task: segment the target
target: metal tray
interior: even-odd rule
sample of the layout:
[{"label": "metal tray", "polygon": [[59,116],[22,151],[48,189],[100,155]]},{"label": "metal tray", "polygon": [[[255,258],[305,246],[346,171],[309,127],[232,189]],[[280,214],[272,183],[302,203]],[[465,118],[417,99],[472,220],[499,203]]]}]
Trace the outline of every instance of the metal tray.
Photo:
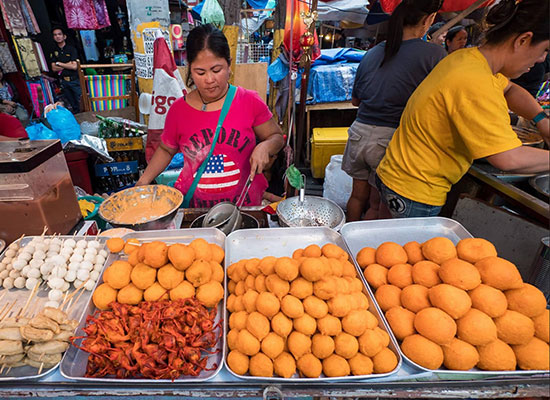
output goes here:
[{"label": "metal tray", "polygon": [[[43,371],[39,375],[37,369],[29,366],[18,367],[11,369],[9,373],[4,372],[0,377],[0,382],[4,381],[27,380],[35,380],[47,376],[57,369],[60,363],[48,369]],[[71,319],[80,320],[85,310],[88,303],[91,299],[93,291],[84,291],[83,295],[76,295],[69,316]],[[26,289],[14,289],[9,290],[6,296],[3,298],[2,303],[17,300],[16,305],[12,308],[12,312],[21,308],[26,302],[31,292]],[[38,290],[32,301],[33,304],[44,305],[48,300],[48,293],[50,289],[46,286]],[[91,236],[54,236],[63,240],[71,238],[77,241],[83,239],[90,241],[96,240],[105,245],[107,238]],[[17,243],[22,247],[29,243],[35,236],[27,236],[12,242]],[[74,292],[75,288],[72,286],[68,293]],[[44,238],[53,238],[53,236],[44,236]],[[4,253],[0,257],[1,261],[4,257]],[[7,289],[2,289],[0,293],[2,293]],[[69,350],[68,348],[63,357],[64,357]],[[29,308],[33,308],[32,304]],[[34,309],[38,309],[36,305]]]},{"label": "metal tray", "polygon": [[[274,255],[278,257],[291,256],[295,250],[313,244],[321,246],[330,243],[338,245],[351,255],[349,250],[341,235],[334,230],[327,227],[296,227],[290,228],[253,229],[236,231],[228,235],[225,248],[226,256],[226,267],[237,261],[256,257],[262,258],[268,255]],[[314,383],[330,381],[346,381],[387,377],[398,372],[402,364],[401,354],[397,349],[397,342],[392,333],[374,302],[374,298],[356,264],[354,262],[359,277],[363,283],[363,292],[369,300],[369,309],[378,319],[380,328],[388,332],[390,339],[389,348],[397,355],[398,363],[395,369],[388,373],[328,378],[323,375],[318,378],[299,378],[297,373],[292,378],[272,377],[256,377],[248,375],[237,375],[227,365],[225,356],[224,361],[226,368],[233,376],[250,381],[264,381]],[[225,330],[227,333],[228,313],[225,308]],[[225,339],[224,344],[224,354],[228,354],[227,343]],[[225,280],[227,288],[227,274]]]},{"label": "metal tray", "polygon": [[[135,238],[142,243],[158,240],[168,243],[182,243],[187,244],[197,238],[202,238],[210,243],[214,243],[224,248],[225,244],[225,236],[220,230],[213,228],[198,228],[192,229],[146,231],[129,233],[122,238],[126,239]],[[171,379],[148,379],[130,378],[121,380],[113,377],[93,378],[84,377],[89,354],[77,348],[72,345],[66,352],[60,367],[60,373],[65,378],[79,381],[94,382],[120,382],[145,383],[149,384],[157,382],[162,383],[171,383]],[[175,380],[174,383],[192,383],[201,382],[211,379],[218,374],[223,365],[224,353],[225,330],[215,349],[219,352],[209,357],[206,367],[210,368],[217,363],[217,368],[212,371],[202,371],[197,378],[184,376]],[[84,335],[83,329],[86,324],[86,316],[94,313],[97,309],[90,298],[77,330],[77,335]],[[106,266],[119,259],[127,259],[127,255],[115,254],[110,254],[106,261]],[[224,301],[219,303],[215,323],[219,322],[225,309],[225,295]],[[98,285],[103,282],[102,276],[99,278]]]},{"label": "metal tray", "polygon": [[[473,237],[461,224],[449,218],[437,217],[422,218],[396,219],[353,222],[345,224],[341,231],[342,235],[354,258],[363,247],[377,247],[384,242],[391,241],[403,245],[410,241],[423,242],[437,236],[447,237],[456,244],[462,239]],[[419,369],[435,373],[442,379],[478,379],[497,376],[548,374],[548,371],[538,370],[492,371],[487,371],[474,368],[468,371],[456,371],[443,368],[434,370],[423,367],[409,359],[401,350],[398,345],[399,352],[405,361]],[[382,316],[383,314],[375,299],[375,304]]]}]

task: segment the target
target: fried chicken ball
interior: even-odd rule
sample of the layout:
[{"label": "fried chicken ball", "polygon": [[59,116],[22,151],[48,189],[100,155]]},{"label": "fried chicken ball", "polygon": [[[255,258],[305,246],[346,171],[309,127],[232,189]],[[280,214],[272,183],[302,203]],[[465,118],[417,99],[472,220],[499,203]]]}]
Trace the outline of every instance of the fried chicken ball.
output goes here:
[{"label": "fried chicken ball", "polygon": [[447,260],[457,257],[457,252],[455,246],[451,240],[447,238],[443,237],[436,237],[427,241],[422,244],[422,253],[425,258],[438,264],[440,264]]},{"label": "fried chicken ball", "polygon": [[320,258],[307,258],[302,261],[299,268],[299,271],[302,277],[311,282],[314,282],[328,275],[330,267],[325,264]]},{"label": "fried chicken ball", "polygon": [[293,252],[292,257],[292,258],[297,260],[302,258],[303,256],[304,249],[297,249]]},{"label": "fried chicken ball", "polygon": [[356,337],[347,333],[343,332],[339,334],[334,338],[335,346],[335,353],[347,359],[352,358],[359,350],[359,343]]},{"label": "fried chicken ball", "polygon": [[296,363],[294,357],[290,353],[286,352],[282,352],[273,362],[274,370],[276,374],[284,378],[290,378],[295,374],[296,370]]},{"label": "fried chicken ball", "polygon": [[210,264],[208,261],[201,259],[197,259],[191,266],[186,269],[185,273],[185,277],[188,281],[192,283],[194,287],[200,286],[210,281],[212,276],[212,269]]},{"label": "fried chicken ball", "polygon": [[352,310],[341,320],[342,324],[343,331],[357,337],[362,335],[366,329],[372,329],[377,326],[378,322],[372,313],[366,310],[362,309],[363,310]]},{"label": "fried chicken ball", "polygon": [[232,312],[229,318],[229,327],[232,331],[234,329],[238,331],[239,331],[246,328],[246,324],[248,316],[248,313],[245,311],[241,311],[237,312]]},{"label": "fried chicken ball", "polygon": [[311,352],[311,341],[310,337],[294,330],[288,337],[287,342],[288,348],[291,354],[297,359],[298,359],[303,355]]},{"label": "fried chicken ball", "polygon": [[373,370],[373,364],[372,359],[360,353],[358,353],[351,358],[347,360],[351,370],[351,374],[356,376],[363,375],[368,375],[372,374]]},{"label": "fried chicken ball", "polygon": [[466,238],[461,240],[460,240],[456,247],[458,256],[461,259],[474,264],[484,258],[492,256],[495,257],[498,255],[496,249],[492,243],[482,238]]},{"label": "fried chicken ball", "polygon": [[387,311],[385,315],[387,320],[390,325],[393,332],[395,336],[398,340],[402,340],[406,337],[416,333],[414,325],[415,315],[414,313],[402,307],[394,307]]},{"label": "fried chicken ball", "polygon": [[267,256],[262,259],[261,259],[259,264],[258,267],[261,273],[267,276],[272,274],[275,273],[275,265],[277,261],[277,258],[272,256]]},{"label": "fried chicken ball", "polygon": [[145,262],[145,253],[148,247],[149,247],[149,243],[144,243],[139,247],[137,256],[138,258],[138,262],[143,263]]},{"label": "fried chicken ball", "polygon": [[[329,311],[333,316],[338,317],[344,317],[351,311],[352,305],[349,295],[338,294],[334,297],[330,299],[327,303]],[[315,293],[315,288],[314,291]]]},{"label": "fried chicken ball", "polygon": [[328,314],[327,315],[317,320],[317,325],[319,332],[324,335],[335,336],[339,334],[342,330],[342,327],[340,319],[332,315]]},{"label": "fried chicken ball", "polygon": [[178,270],[171,264],[167,264],[159,269],[158,268],[157,279],[161,286],[168,290],[172,289],[179,285],[184,279],[184,272]]},{"label": "fried chicken ball", "polygon": [[278,312],[271,320],[271,329],[280,336],[285,338],[291,333],[293,326],[293,321],[287,317],[281,312]]},{"label": "fried chicken ball", "polygon": [[322,361],[323,373],[328,377],[335,377],[346,376],[350,374],[350,367],[346,359],[342,357],[335,354],[333,354]]},{"label": "fried chicken ball", "polygon": [[540,339],[548,343],[550,334],[549,335],[550,321],[550,310],[546,309],[542,314],[532,318],[535,328],[535,336]]},{"label": "fried chicken ball", "polygon": [[[196,298],[207,307],[216,307],[219,301],[223,299],[224,293],[223,286],[219,282],[215,281],[211,281],[198,287],[196,291]],[[244,303],[244,296],[243,301]]]},{"label": "fried chicken ball", "polygon": [[322,300],[315,296],[309,296],[303,300],[303,304],[305,312],[311,316],[318,319],[324,317],[328,312],[328,306],[326,302]]},{"label": "fried chicken ball", "polygon": [[240,281],[245,279],[248,274],[244,266],[245,260],[241,260],[237,262],[230,265],[227,269],[227,275],[230,279],[236,283]]},{"label": "fried chicken ball", "polygon": [[407,262],[412,265],[413,265],[420,261],[424,260],[424,256],[422,255],[422,251],[421,246],[418,242],[414,241],[413,241],[406,243],[403,247],[408,256],[408,260]]},{"label": "fried chicken ball", "polygon": [[102,310],[106,310],[110,308],[109,304],[117,299],[117,290],[114,289],[106,283],[103,283],[96,288],[93,294],[92,299],[94,304],[98,309]]},{"label": "fried chicken ball", "polygon": [[261,260],[257,258],[253,258],[248,260],[244,264],[246,272],[251,275],[256,276],[260,274],[261,272],[259,268],[259,267]]},{"label": "fried chicken ball", "polygon": [[388,283],[387,274],[388,276],[388,268],[384,267],[379,264],[374,263],[367,266],[364,270],[364,276],[367,281],[374,289],[378,289],[379,287]]},{"label": "fried chicken ball", "polygon": [[201,238],[195,238],[189,245],[195,252],[195,260],[203,260],[208,261],[212,260],[212,251],[209,243],[205,239]]},{"label": "fried chicken ball", "polygon": [[270,322],[266,316],[258,312],[253,312],[248,315],[246,323],[246,329],[258,339],[261,340],[267,336],[270,331]]},{"label": "fried chicken ball", "polygon": [[154,241],[149,243],[145,250],[144,259],[144,263],[154,268],[160,268],[168,263],[168,247],[165,242],[158,241]]},{"label": "fried chicken ball", "polygon": [[273,376],[273,363],[271,359],[263,353],[259,352],[250,358],[249,367],[249,371],[250,375],[254,376],[271,377]]},{"label": "fried chicken ball", "polygon": [[313,283],[313,292],[315,296],[321,299],[327,300],[331,299],[337,295],[338,291],[337,283],[336,278],[331,276],[327,276],[320,279]]},{"label": "fried chicken ball", "polygon": [[146,289],[155,283],[157,274],[157,269],[152,268],[142,263],[138,263],[131,271],[130,277],[133,284],[138,288],[142,290]]},{"label": "fried chicken ball", "polygon": [[407,263],[408,257],[406,252],[403,247],[396,243],[392,242],[385,242],[380,245],[377,249],[375,255],[376,263],[388,268],[396,264],[402,264]]},{"label": "fried chicken ball", "polygon": [[380,307],[384,312],[390,309],[397,306],[401,306],[401,301],[400,299],[402,290],[396,286],[392,285],[382,285],[377,289],[375,293],[375,297]]},{"label": "fried chicken ball", "polygon": [[169,295],[168,291],[164,288],[157,282],[156,282],[144,291],[143,296],[145,301],[152,301],[167,300],[169,299]]},{"label": "fried chicken ball", "polygon": [[504,291],[512,289],[520,289],[523,285],[523,281],[518,270],[514,264],[506,260],[499,257],[490,256],[476,262],[475,266],[478,270],[481,276],[482,283]]},{"label": "fried chicken ball", "polygon": [[506,297],[502,291],[500,290],[484,284],[480,284],[479,286],[468,292],[472,302],[472,307],[478,309],[493,318],[499,317],[505,313],[508,306]]},{"label": "fried chicken ball", "polygon": [[347,257],[347,254],[343,249],[336,245],[331,243],[329,243],[322,246],[322,255],[323,255],[328,258],[340,258]]},{"label": "fried chicken ball", "polygon": [[315,356],[311,353],[307,353],[298,358],[297,363],[297,367],[301,375],[310,378],[317,378],[321,375],[322,371],[322,365],[320,360]]},{"label": "fried chicken ball", "polygon": [[377,326],[373,329],[375,333],[376,333],[381,337],[382,341],[384,347],[388,347],[390,343],[390,338],[388,333],[384,330]]},{"label": "fried chicken ball", "polygon": [[457,336],[458,338],[476,346],[481,345],[485,345],[497,339],[497,329],[495,324],[491,318],[486,314],[472,307],[465,315],[456,321],[457,327]]},{"label": "fried chicken ball", "polygon": [[499,339],[495,339],[487,344],[478,346],[477,348],[479,355],[479,360],[477,367],[483,370],[497,371],[512,370],[516,370],[516,357],[512,348],[507,344]]},{"label": "fried chicken ball", "polygon": [[280,336],[273,332],[270,332],[261,342],[261,351],[265,354],[272,359],[277,358],[283,351],[285,343],[284,339]]},{"label": "fried chicken ball", "polygon": [[387,373],[393,371],[397,367],[398,363],[397,357],[396,357],[395,353],[388,348],[384,348],[379,352],[372,358],[373,364],[373,369],[374,373],[380,374]]},{"label": "fried chicken ball", "polygon": [[356,256],[356,260],[359,265],[362,269],[366,268],[367,266],[375,263],[376,261],[376,249],[375,249],[371,247],[365,247],[359,251]]},{"label": "fried chicken ball", "polygon": [[438,272],[439,276],[443,282],[454,286],[464,290],[472,290],[481,284],[481,277],[479,272],[475,266],[465,261],[463,261],[457,258],[452,258],[442,263]]},{"label": "fried chicken ball", "polygon": [[355,292],[350,295],[350,299],[351,299],[354,305],[353,309],[366,310],[370,307],[369,305],[369,301],[364,293],[360,292]]},{"label": "fried chicken ball", "polygon": [[135,266],[140,263],[139,258],[139,249],[137,249],[137,250],[131,253],[128,258],[128,262],[133,266]]},{"label": "fried chicken ball", "polygon": [[403,288],[413,284],[412,271],[412,266],[409,264],[396,264],[388,270],[387,279],[389,283],[398,287],[402,289]]},{"label": "fried chicken ball", "polygon": [[507,310],[503,315],[494,319],[497,330],[497,334],[498,338],[508,344],[515,345],[527,344],[533,337],[535,333],[535,329],[534,322],[528,317],[518,312],[510,310]]},{"label": "fried chicken ball", "polygon": [[243,329],[239,331],[237,343],[237,350],[244,354],[248,356],[252,356],[256,354],[260,351],[260,342],[256,336],[246,329]]},{"label": "fried chicken ball", "polygon": [[218,263],[214,261],[211,261],[210,263],[212,271],[211,280],[218,282],[223,284],[225,276],[223,267]]},{"label": "fried chicken ball", "polygon": [[240,296],[244,295],[245,291],[246,291],[245,282],[243,281],[239,281],[235,286],[235,287],[234,291],[235,295]]},{"label": "fried chicken ball", "polygon": [[303,255],[305,257],[310,257],[314,258],[315,257],[319,257],[322,255],[322,251],[320,247],[316,244],[312,244],[304,248]]},{"label": "fried chicken ball", "polygon": [[293,326],[295,330],[302,333],[306,335],[313,335],[317,329],[317,324],[316,319],[307,314],[305,314],[300,317],[293,320]]},{"label": "fried chicken ball", "polygon": [[271,274],[265,278],[265,283],[267,290],[274,294],[278,299],[282,299],[286,295],[287,295],[290,289],[290,285],[288,281],[282,279],[276,274]]},{"label": "fried chicken ball", "polygon": [[300,299],[304,299],[313,294],[313,284],[305,279],[300,277],[291,282],[289,292],[292,295]]},{"label": "fried chicken ball", "polygon": [[143,291],[135,286],[132,282],[130,284],[123,288],[118,291],[117,298],[117,302],[124,304],[137,305],[142,301],[143,297]]},{"label": "fried chicken ball", "polygon": [[132,254],[133,252],[138,250],[140,246],[140,243],[138,239],[134,238],[129,238],[126,242],[124,246],[124,253],[128,255]]},{"label": "fried chicken ball", "polygon": [[230,350],[234,350],[237,348],[238,336],[239,330],[235,329],[232,329],[228,332],[227,337],[227,343],[228,347]]},{"label": "fried chicken ball", "polygon": [[472,304],[470,297],[467,292],[454,286],[446,284],[439,284],[429,289],[428,293],[429,295],[429,299],[432,305],[444,311],[454,319],[462,318],[470,309]]},{"label": "fried chicken ball", "polygon": [[457,330],[457,325],[453,319],[445,312],[435,307],[430,307],[422,310],[417,313],[414,320],[414,326],[417,332],[434,342],[438,344],[448,344],[456,334]]},{"label": "fried chicken ball", "polygon": [[341,261],[343,269],[342,274],[343,277],[356,277],[357,275],[357,271],[354,265],[350,261],[346,260],[342,261]]},{"label": "fried chicken ball", "polygon": [[343,264],[338,259],[330,258],[329,257],[328,261],[332,275],[336,277],[341,277],[343,276],[344,268]]},{"label": "fried chicken ball", "polygon": [[227,362],[229,367],[235,374],[239,375],[243,375],[247,373],[249,368],[249,357],[237,350],[233,350],[229,352],[227,358]]},{"label": "fried chicken ball", "polygon": [[266,291],[267,291],[267,288],[265,282],[266,276],[262,274],[259,275],[255,277],[255,282],[254,287],[255,285],[255,290],[259,293]]},{"label": "fried chicken ball", "polygon": [[440,266],[432,261],[424,260],[418,262],[414,264],[411,271],[412,275],[413,283],[421,285],[430,288],[436,285],[442,283],[438,273]]},{"label": "fried chicken ball", "polygon": [[327,335],[319,334],[315,334],[312,338],[312,352],[317,358],[322,359],[326,358],[333,354],[335,349],[335,343],[332,337]]},{"label": "fried chicken ball", "polygon": [[195,259],[195,252],[193,248],[184,244],[176,243],[169,246],[167,255],[169,260],[175,268],[181,271],[185,271],[189,267],[190,267]]},{"label": "fried chicken ball", "polygon": [[290,318],[298,318],[304,315],[304,307],[300,299],[291,295],[285,295],[281,300],[280,306],[282,312]]},{"label": "fried chicken ball", "polygon": [[118,237],[112,237],[114,238],[109,238],[106,242],[106,244],[108,248],[111,253],[117,253],[123,250],[125,244],[123,239]]},{"label": "fried chicken ball", "polygon": [[269,292],[263,292],[258,295],[256,302],[256,309],[261,313],[267,317],[271,318],[280,311],[280,302],[278,298],[273,294]]},{"label": "fried chicken ball", "polygon": [[128,262],[119,260],[113,262],[105,271],[103,275],[103,279],[105,283],[106,283],[114,289],[120,289],[126,286],[130,283],[131,279],[132,266]]},{"label": "fried chicken ball", "polygon": [[524,344],[511,346],[514,351],[519,368],[526,370],[550,370],[550,349],[548,344],[538,338],[533,337],[530,341]]},{"label": "fried chicken ball", "polygon": [[444,363],[444,354],[442,348],[437,344],[423,336],[418,334],[414,334],[405,338],[401,344],[401,349],[403,352],[409,359],[423,367],[429,369],[437,369]]},{"label": "fried chicken ball", "polygon": [[468,343],[454,337],[449,344],[441,346],[444,354],[444,364],[446,368],[453,370],[462,370],[464,371],[472,369],[479,361],[479,354],[475,347]]},{"label": "fried chicken ball", "polygon": [[250,313],[256,311],[256,304],[257,298],[259,294],[257,291],[250,289],[248,290],[247,290],[243,296],[243,304],[246,310],[246,311]]},{"label": "fried chicken ball", "polygon": [[416,313],[423,309],[431,306],[428,293],[429,289],[422,285],[418,284],[414,284],[405,288],[401,291],[400,300],[403,306],[410,311]]},{"label": "fried chicken ball", "polygon": [[383,339],[381,335],[377,332],[371,329],[367,329],[358,339],[359,351],[363,354],[369,357],[373,357],[385,347]]},{"label": "fried chicken ball", "polygon": [[510,310],[517,311],[529,317],[535,317],[543,313],[546,308],[546,299],[543,293],[539,289],[532,285],[526,283],[525,282],[521,288],[508,290],[504,292],[508,303],[508,309]]},{"label": "fried chicken ball", "polygon": [[220,264],[224,261],[225,253],[223,249],[223,248],[216,244],[212,243],[211,242],[209,246],[211,251],[212,257],[212,261],[216,262],[216,263]]},{"label": "fried chicken ball", "polygon": [[347,281],[348,281],[350,290],[352,292],[361,292],[363,289],[363,283],[359,278],[355,277],[344,277],[343,279]]}]

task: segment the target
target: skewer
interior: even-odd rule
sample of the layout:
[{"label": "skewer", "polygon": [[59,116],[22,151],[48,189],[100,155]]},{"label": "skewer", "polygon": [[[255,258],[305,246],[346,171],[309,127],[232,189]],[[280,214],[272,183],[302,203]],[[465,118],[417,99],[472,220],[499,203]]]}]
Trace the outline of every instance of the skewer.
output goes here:
[{"label": "skewer", "polygon": [[49,226],[45,225],[43,231],[41,235],[41,237],[44,237],[48,229],[48,227]]},{"label": "skewer", "polygon": [[71,315],[70,314],[72,310],[72,306],[73,308],[78,302],[80,298],[85,292],[85,290],[82,290],[78,296],[74,299],[74,302],[72,302],[72,305],[69,305],[66,312],[67,315]]},{"label": "skewer", "polygon": [[10,305],[9,305],[5,313],[0,313],[0,321],[2,321],[10,312],[13,307],[16,303],[17,302],[16,300]]},{"label": "skewer", "polygon": [[31,300],[35,295],[40,285],[41,284],[37,283],[31,292],[24,306],[19,312],[17,315],[17,317],[24,315],[29,305]]},{"label": "skewer", "polygon": [[43,361],[40,365],[38,372],[38,375],[40,375],[44,366],[44,365]]},{"label": "skewer", "polygon": [[6,372],[6,375],[8,375],[12,368],[10,365]]},{"label": "skewer", "polygon": [[2,367],[0,369],[0,375],[2,375],[5,367],[6,365],[7,364],[2,364]]},{"label": "skewer", "polygon": [[89,279],[89,278],[85,280],[87,281],[82,282],[82,284],[78,287],[77,287],[75,291],[68,296],[61,305],[60,308],[61,310],[66,303],[66,302],[75,296],[80,290],[84,288],[84,286],[87,282]]},{"label": "skewer", "polygon": [[7,288],[6,290],[5,288],[2,292],[2,294],[0,296],[0,301],[3,299],[8,292]]}]

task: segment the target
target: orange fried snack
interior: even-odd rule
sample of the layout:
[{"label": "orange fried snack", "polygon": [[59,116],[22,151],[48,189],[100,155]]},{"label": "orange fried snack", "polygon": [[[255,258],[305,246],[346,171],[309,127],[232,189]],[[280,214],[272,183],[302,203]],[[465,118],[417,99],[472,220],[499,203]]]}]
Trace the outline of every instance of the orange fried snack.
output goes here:
[{"label": "orange fried snack", "polygon": [[284,339],[280,336],[273,332],[270,332],[261,342],[261,351],[269,357],[274,360],[283,352],[284,348]]},{"label": "orange fried snack", "polygon": [[355,356],[347,360],[350,367],[351,373],[356,376],[364,375],[368,375],[372,374],[373,370],[373,364],[372,359],[360,353],[357,353]]},{"label": "orange fried snack", "polygon": [[295,360],[293,356],[287,352],[283,352],[273,361],[274,370],[276,374],[284,378],[290,378],[295,374],[296,370],[296,364]]},{"label": "orange fried snack", "polygon": [[506,260],[499,257],[487,257],[475,263],[475,267],[479,270],[481,277],[483,283],[501,290],[505,290],[521,288],[523,286],[523,282],[520,273],[514,264]]},{"label": "orange fried snack", "polygon": [[401,293],[401,289],[393,285],[382,285],[377,289],[375,293],[375,297],[380,307],[384,312],[388,310],[393,307],[401,306],[401,299],[400,301]]},{"label": "orange fried snack", "polygon": [[421,246],[418,242],[414,241],[413,241],[406,243],[403,247],[406,252],[408,257],[408,261],[407,262],[412,265],[413,265],[420,261],[424,260],[424,256],[422,255],[422,251]]},{"label": "orange fried snack", "polygon": [[177,300],[181,299],[190,298],[194,296],[195,294],[195,289],[193,285],[189,282],[185,280],[184,280],[177,286],[174,289],[170,290],[169,294],[170,300]]},{"label": "orange fried snack", "polygon": [[462,318],[470,309],[472,304],[471,299],[467,292],[454,286],[446,284],[441,284],[430,288],[428,292],[430,301],[432,305],[444,311],[454,319]]},{"label": "orange fried snack", "polygon": [[233,350],[229,352],[227,358],[227,362],[229,367],[235,374],[239,375],[243,375],[247,373],[249,368],[249,357],[237,350]]},{"label": "orange fried snack", "polygon": [[249,371],[250,375],[254,376],[271,377],[273,376],[273,363],[271,359],[263,353],[259,352],[250,358],[249,367]]},{"label": "orange fried snack", "polygon": [[539,289],[532,285],[525,283],[522,287],[505,291],[505,295],[508,303],[508,309],[517,311],[529,317],[535,317],[543,313],[546,308],[546,299],[543,293]]},{"label": "orange fried snack", "polygon": [[497,339],[485,345],[478,346],[477,348],[480,360],[479,360],[477,367],[483,370],[499,371],[510,370],[516,370],[516,358],[513,350],[509,345],[498,339]]},{"label": "orange fried snack", "polygon": [[493,318],[499,317],[505,313],[508,306],[506,297],[502,291],[487,285],[481,284],[473,290],[469,291],[469,295],[472,301],[472,307],[473,307],[485,313]]},{"label": "orange fried snack", "polygon": [[510,310],[507,310],[503,315],[494,319],[495,324],[497,328],[497,334],[498,338],[508,344],[515,345],[527,344],[534,337],[535,331],[534,322],[528,317],[518,312]]},{"label": "orange fried snack", "polygon": [[101,310],[105,310],[109,309],[109,304],[117,299],[117,290],[114,289],[106,283],[103,283],[96,288],[92,296],[93,302],[96,307]]},{"label": "orange fried snack", "polygon": [[442,348],[437,344],[421,335],[416,334],[406,337],[401,344],[401,349],[408,358],[414,362],[428,369],[438,369],[444,363],[444,354]]},{"label": "orange fried snack", "polygon": [[312,337],[312,352],[317,358],[322,359],[326,358],[333,354],[335,349],[335,343],[332,337],[327,335],[323,335],[318,333]]},{"label": "orange fried snack", "polygon": [[486,314],[472,307],[465,315],[456,321],[457,325],[457,337],[475,346],[488,344],[497,338],[497,329],[495,324],[491,318]]},{"label": "orange fried snack", "polygon": [[311,353],[307,353],[298,358],[297,363],[297,367],[302,375],[308,378],[317,378],[321,375],[323,368],[320,360]]},{"label": "orange fried snack", "polygon": [[440,266],[432,261],[424,260],[420,261],[413,265],[412,270],[412,278],[415,284],[418,284],[429,288],[441,283],[438,272],[440,268]]},{"label": "orange fried snack", "polygon": [[173,244],[169,246],[167,255],[170,261],[175,268],[181,271],[185,271],[189,267],[190,267],[195,259],[195,252],[193,248],[189,246],[182,244]]},{"label": "orange fried snack", "polygon": [[375,254],[376,262],[377,263],[385,267],[391,267],[396,264],[403,264],[407,262],[408,258],[407,254],[403,247],[396,243],[392,242],[385,242],[380,245],[377,249]]},{"label": "orange fried snack", "polygon": [[398,361],[396,356],[393,351],[386,347],[379,352],[372,358],[373,364],[373,369],[375,373],[379,374],[388,373],[394,370],[398,366]]},{"label": "orange fried snack", "polygon": [[438,344],[449,344],[457,332],[457,325],[453,319],[445,312],[435,307],[430,307],[422,310],[417,313],[414,320],[414,327],[423,336]]},{"label": "orange fried snack", "polygon": [[387,320],[390,325],[395,336],[398,340],[402,340],[406,337],[415,334],[416,330],[414,326],[415,314],[412,312],[402,307],[394,307],[387,311],[385,315]]},{"label": "orange fried snack", "polygon": [[118,237],[112,237],[114,238],[109,238],[106,242],[106,244],[108,248],[111,253],[117,253],[123,250],[125,244],[123,239]]},{"label": "orange fried snack", "polygon": [[155,283],[157,274],[157,270],[146,265],[147,264],[139,263],[132,268],[131,275],[130,275],[132,283],[138,288],[144,290],[151,286],[151,285]]},{"label": "orange fried snack", "polygon": [[376,289],[383,285],[388,283],[387,277],[388,273],[388,268],[384,267],[379,264],[374,263],[367,266],[364,270],[364,274],[365,278],[370,285],[375,289]]},{"label": "orange fried snack", "polygon": [[450,344],[441,346],[444,354],[444,364],[448,369],[455,370],[469,370],[476,366],[479,361],[479,354],[475,347],[468,343],[454,337]]},{"label": "orange fried snack", "polygon": [[188,246],[192,247],[195,253],[195,259],[208,261],[212,260],[212,251],[209,243],[205,239],[201,238],[195,238]]},{"label": "orange fried snack", "polygon": [[460,240],[456,247],[457,251],[458,257],[463,260],[474,264],[484,258],[492,256],[495,257],[497,256],[497,251],[492,243],[482,238],[467,238]]},{"label": "orange fried snack", "polygon": [[167,300],[169,299],[169,295],[168,291],[164,288],[157,282],[156,282],[144,291],[143,296],[145,301],[152,301]]},{"label": "orange fried snack", "polygon": [[223,299],[224,293],[223,286],[219,282],[215,281],[211,281],[198,287],[196,291],[196,298],[203,304],[207,307],[216,307],[220,300]]},{"label": "orange fried snack", "polygon": [[454,286],[464,290],[472,290],[481,284],[481,277],[479,272],[475,266],[465,261],[463,261],[457,258],[452,258],[442,263],[438,272],[439,276],[443,282]]},{"label": "orange fried snack", "polygon": [[333,354],[322,361],[322,365],[325,376],[329,377],[333,377],[346,376],[350,374],[350,367],[346,359],[342,357],[335,354]]},{"label": "orange fried snack", "polygon": [[363,269],[369,265],[373,264],[377,261],[375,255],[377,250],[371,247],[365,247],[359,251],[356,256],[356,258],[357,262],[362,269]]},{"label": "orange fried snack", "polygon": [[550,352],[549,345],[543,341],[535,337],[525,344],[512,346],[512,348],[515,354],[518,366],[522,369],[527,370],[550,370]]},{"label": "orange fried snack", "polygon": [[400,298],[401,303],[405,308],[414,313],[416,313],[423,309],[431,306],[429,298],[429,289],[426,287],[418,284],[414,284],[405,288],[401,291]]},{"label": "orange fried snack", "polygon": [[405,264],[396,264],[389,269],[387,275],[387,279],[389,283],[398,287],[402,289],[405,287],[413,284],[412,271],[412,266],[409,264],[403,263]]},{"label": "orange fried snack", "polygon": [[119,303],[126,304],[137,305],[142,301],[143,297],[143,291],[136,287],[134,284],[130,283],[130,284],[123,288],[119,290],[117,296],[117,300]]},{"label": "orange fried snack", "polygon": [[457,257],[457,252],[455,246],[451,240],[447,238],[443,237],[436,237],[427,241],[422,244],[422,253],[425,258],[438,264],[440,264],[447,260]]},{"label": "orange fried snack", "polygon": [[167,290],[171,290],[177,286],[183,281],[184,277],[184,272],[177,269],[171,264],[167,264],[158,269],[157,278],[159,284]]},{"label": "orange fried snack", "polygon": [[148,244],[145,248],[144,259],[144,263],[150,266],[155,268],[159,268],[163,266],[168,263],[168,246],[163,242],[158,241],[154,241]]},{"label": "orange fried snack", "polygon": [[131,277],[132,265],[125,261],[114,261],[105,271],[103,275],[103,280],[110,286],[115,289],[120,289],[126,286],[130,283]]},{"label": "orange fried snack", "polygon": [[549,335],[550,323],[550,310],[546,309],[545,312],[540,315],[533,318],[532,319],[534,323],[535,329],[535,336],[549,344],[549,340],[550,334]]},{"label": "orange fried snack", "polygon": [[185,277],[188,281],[192,283],[194,287],[200,286],[210,281],[212,274],[212,268],[209,262],[202,259],[196,259],[191,266],[186,269],[185,273]]}]

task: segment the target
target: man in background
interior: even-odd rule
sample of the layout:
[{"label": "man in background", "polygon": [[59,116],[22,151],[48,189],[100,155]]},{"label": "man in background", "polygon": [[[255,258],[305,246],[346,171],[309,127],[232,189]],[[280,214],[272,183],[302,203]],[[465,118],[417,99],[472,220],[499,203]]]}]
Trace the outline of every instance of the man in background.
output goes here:
[{"label": "man in background", "polygon": [[75,114],[80,112],[80,107],[81,89],[78,76],[77,67],[77,62],[78,56],[76,48],[66,43],[66,36],[61,28],[54,28],[52,32],[53,38],[56,43],[54,51],[50,55],[52,71],[58,74],[61,84],[62,91],[66,101]]}]

